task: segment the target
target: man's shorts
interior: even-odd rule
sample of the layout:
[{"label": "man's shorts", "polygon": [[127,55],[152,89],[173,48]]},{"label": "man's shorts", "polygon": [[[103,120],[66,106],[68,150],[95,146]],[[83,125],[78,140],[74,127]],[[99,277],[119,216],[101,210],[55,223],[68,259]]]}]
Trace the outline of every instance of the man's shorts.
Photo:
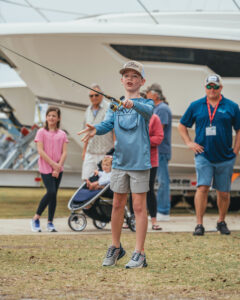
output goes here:
[{"label": "man's shorts", "polygon": [[143,193],[148,191],[149,189],[149,184],[150,170],[129,171],[116,169],[112,169],[110,185],[110,187],[113,192],[120,193],[130,193],[128,192],[137,193]]},{"label": "man's shorts", "polygon": [[222,192],[229,192],[231,189],[231,181],[233,170],[233,168],[236,158],[222,162],[218,163],[212,163],[206,159],[203,155],[197,155],[195,158],[195,164],[197,176],[197,186],[203,186],[201,185],[211,186],[215,189]]}]

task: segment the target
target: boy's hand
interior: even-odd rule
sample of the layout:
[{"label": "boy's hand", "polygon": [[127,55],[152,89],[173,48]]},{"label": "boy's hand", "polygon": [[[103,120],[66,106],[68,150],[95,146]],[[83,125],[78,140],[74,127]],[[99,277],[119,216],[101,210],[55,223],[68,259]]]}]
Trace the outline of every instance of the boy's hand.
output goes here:
[{"label": "boy's hand", "polygon": [[128,99],[124,100],[122,103],[123,107],[130,109],[132,108],[134,104],[132,100]]},{"label": "boy's hand", "polygon": [[96,176],[99,174],[98,170],[95,170],[94,173],[95,177]]},{"label": "boy's hand", "polygon": [[83,141],[85,143],[96,134],[96,129],[93,125],[87,124],[86,125],[87,127],[83,130],[77,133],[79,135],[84,134],[82,133],[86,133],[84,137],[80,140]]},{"label": "boy's hand", "polygon": [[96,190],[98,186],[98,181],[94,181],[96,182],[92,182],[90,188],[88,189],[92,190]]}]

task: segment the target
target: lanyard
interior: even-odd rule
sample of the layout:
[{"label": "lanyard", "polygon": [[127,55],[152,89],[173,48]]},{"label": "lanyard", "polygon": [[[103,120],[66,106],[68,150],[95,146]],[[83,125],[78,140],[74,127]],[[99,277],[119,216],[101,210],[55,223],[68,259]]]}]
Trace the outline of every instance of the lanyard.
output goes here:
[{"label": "lanyard", "polygon": [[222,98],[221,96],[218,102],[215,107],[212,116],[211,113],[210,104],[208,98],[207,99],[207,103],[208,111],[210,122],[210,127],[212,126],[212,122],[214,118],[216,112],[220,102],[222,99]]}]

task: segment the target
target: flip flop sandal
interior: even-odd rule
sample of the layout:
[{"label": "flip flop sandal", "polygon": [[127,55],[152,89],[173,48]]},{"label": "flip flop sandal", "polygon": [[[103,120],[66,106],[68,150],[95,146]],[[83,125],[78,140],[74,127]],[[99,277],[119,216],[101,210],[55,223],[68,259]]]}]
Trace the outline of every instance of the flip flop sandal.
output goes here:
[{"label": "flip flop sandal", "polygon": [[158,225],[152,225],[152,230],[162,230],[162,228]]},{"label": "flip flop sandal", "polygon": [[128,224],[123,224],[122,229],[129,229],[129,228]]}]

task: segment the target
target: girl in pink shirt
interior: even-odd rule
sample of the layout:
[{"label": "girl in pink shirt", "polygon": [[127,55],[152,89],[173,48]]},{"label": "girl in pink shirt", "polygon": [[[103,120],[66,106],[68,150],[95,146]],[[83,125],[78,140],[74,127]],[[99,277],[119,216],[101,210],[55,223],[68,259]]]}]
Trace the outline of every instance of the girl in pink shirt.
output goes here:
[{"label": "girl in pink shirt", "polygon": [[36,134],[35,141],[37,145],[38,152],[40,156],[38,163],[42,179],[47,191],[41,200],[35,215],[33,218],[31,223],[32,231],[37,232],[41,232],[40,223],[39,219],[46,207],[48,206],[48,222],[47,227],[48,231],[53,232],[57,232],[52,222],[54,217],[56,206],[56,199],[58,188],[60,184],[62,176],[63,169],[63,165],[66,158],[67,152],[67,146],[68,140],[65,132],[59,129],[60,123],[61,113],[59,108],[55,107],[49,107],[46,113],[46,120],[44,128],[39,129]]}]

